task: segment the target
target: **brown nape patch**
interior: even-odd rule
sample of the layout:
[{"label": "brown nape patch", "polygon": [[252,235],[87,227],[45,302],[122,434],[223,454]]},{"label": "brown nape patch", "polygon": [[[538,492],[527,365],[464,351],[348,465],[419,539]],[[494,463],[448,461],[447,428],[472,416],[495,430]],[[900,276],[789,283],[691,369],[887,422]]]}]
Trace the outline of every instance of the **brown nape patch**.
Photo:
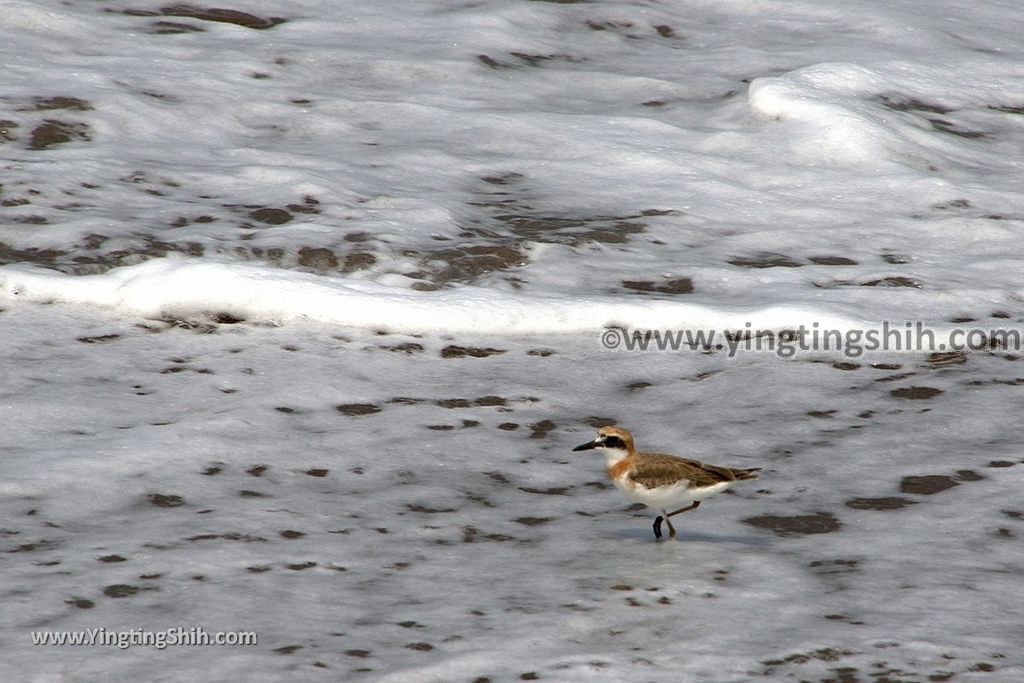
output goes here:
[{"label": "brown nape patch", "polygon": [[932,495],[959,485],[959,483],[951,477],[946,475],[925,475],[921,476],[907,476],[902,479],[900,485],[900,491],[904,493],[923,495]]},{"label": "brown nape patch", "polygon": [[463,358],[467,357],[482,358],[506,353],[506,350],[491,348],[469,347],[465,347],[454,345],[448,345],[441,350],[440,354],[442,358]]},{"label": "brown nape patch", "polygon": [[91,140],[91,129],[87,124],[79,122],[71,122],[54,119],[47,119],[33,129],[30,135],[29,149],[39,151],[48,149],[54,146],[78,140],[85,141]]},{"label": "brown nape patch", "polygon": [[804,264],[786,255],[777,253],[767,252],[761,252],[751,256],[741,257],[734,257],[727,262],[731,265],[744,268],[753,268],[757,269],[779,267],[787,267],[791,268],[804,266]]},{"label": "brown nape patch", "polygon": [[925,400],[933,398],[943,393],[941,389],[932,387],[916,386],[914,387],[904,387],[891,390],[890,393],[894,398],[913,400]]},{"label": "brown nape patch", "polygon": [[270,17],[264,18],[236,10],[217,8],[206,8],[185,4],[174,4],[165,6],[156,11],[128,9],[122,13],[131,16],[141,16],[145,17],[160,16],[186,17],[204,21],[232,24],[246,28],[259,30],[268,29],[283,23],[287,20],[279,17]]},{"label": "brown nape patch", "polygon": [[650,281],[623,281],[622,286],[626,289],[641,293],[684,294],[692,293],[694,290],[692,279],[688,278],[680,278],[661,283],[657,283]]},{"label": "brown nape patch", "polygon": [[832,513],[817,513],[810,515],[782,516],[768,515],[749,518],[742,521],[756,527],[770,530],[781,536],[796,534],[804,535],[830,533],[837,531],[841,528],[842,524]]},{"label": "brown nape patch", "polygon": [[897,510],[917,503],[917,501],[900,497],[893,496],[891,497],[865,498],[856,498],[846,501],[846,505],[852,509],[882,511]]},{"label": "brown nape patch", "polygon": [[368,403],[356,403],[352,404],[341,404],[336,406],[337,411],[349,416],[365,416],[381,412],[381,408],[374,404]]}]

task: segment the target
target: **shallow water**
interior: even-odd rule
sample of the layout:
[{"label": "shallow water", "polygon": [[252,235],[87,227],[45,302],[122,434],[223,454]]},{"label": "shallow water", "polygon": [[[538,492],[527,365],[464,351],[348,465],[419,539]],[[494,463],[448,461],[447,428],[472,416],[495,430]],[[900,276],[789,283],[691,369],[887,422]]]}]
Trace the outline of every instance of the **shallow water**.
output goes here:
[{"label": "shallow water", "polygon": [[[978,352],[852,353],[850,348],[782,354],[728,348],[745,334],[819,324],[843,333],[918,320],[933,329],[1020,329],[1022,64],[1016,6],[855,2],[836,9],[815,3],[482,2],[245,4],[240,10],[142,2],[7,2],[0,13],[6,81],[0,100],[0,328],[4,433],[0,446],[4,605],[1,668],[10,680],[415,680],[960,681],[1021,679],[1020,534],[1020,353],[1009,344],[982,344]],[[680,541],[655,544],[649,511],[633,509],[608,483],[600,459],[569,450],[613,422],[633,430],[640,446],[739,467],[764,467],[763,476],[679,518]],[[31,646],[31,632],[94,629],[257,631],[256,647]],[[601,334],[635,327],[735,331],[726,341],[665,351],[607,351]]]}]

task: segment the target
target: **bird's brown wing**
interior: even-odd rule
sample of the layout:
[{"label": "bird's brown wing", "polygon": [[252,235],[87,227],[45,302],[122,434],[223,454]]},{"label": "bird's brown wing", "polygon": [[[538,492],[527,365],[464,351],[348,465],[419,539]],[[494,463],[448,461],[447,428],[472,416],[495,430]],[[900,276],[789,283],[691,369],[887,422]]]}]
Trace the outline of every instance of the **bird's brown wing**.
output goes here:
[{"label": "bird's brown wing", "polygon": [[690,486],[699,488],[734,480],[738,478],[731,469],[707,464],[698,461],[665,454],[645,453],[640,455],[638,462],[629,479],[648,488],[669,485],[683,479],[690,481]]}]

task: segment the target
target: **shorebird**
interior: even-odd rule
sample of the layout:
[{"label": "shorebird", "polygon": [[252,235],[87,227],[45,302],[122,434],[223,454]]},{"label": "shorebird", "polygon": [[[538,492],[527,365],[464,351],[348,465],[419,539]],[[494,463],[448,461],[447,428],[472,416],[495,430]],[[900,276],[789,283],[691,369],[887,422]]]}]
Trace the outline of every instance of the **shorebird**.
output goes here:
[{"label": "shorebird", "polygon": [[600,428],[594,440],[576,447],[574,451],[596,449],[604,454],[608,473],[615,485],[631,500],[644,504],[660,514],[652,524],[656,539],[662,539],[661,524],[667,522],[670,539],[677,536],[669,517],[697,508],[702,500],[726,490],[740,480],[757,479],[760,468],[739,469],[707,464],[696,460],[658,453],[641,453],[636,450],[633,437],[627,430],[614,427]]}]

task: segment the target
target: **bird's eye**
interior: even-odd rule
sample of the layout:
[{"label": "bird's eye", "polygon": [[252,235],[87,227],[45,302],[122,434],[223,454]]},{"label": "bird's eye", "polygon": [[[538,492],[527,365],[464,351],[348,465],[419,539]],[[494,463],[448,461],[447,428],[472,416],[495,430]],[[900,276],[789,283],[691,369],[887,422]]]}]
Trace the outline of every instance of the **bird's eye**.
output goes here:
[{"label": "bird's eye", "polygon": [[608,448],[625,448],[625,444],[623,440],[616,436],[610,436],[605,438],[601,446]]}]

